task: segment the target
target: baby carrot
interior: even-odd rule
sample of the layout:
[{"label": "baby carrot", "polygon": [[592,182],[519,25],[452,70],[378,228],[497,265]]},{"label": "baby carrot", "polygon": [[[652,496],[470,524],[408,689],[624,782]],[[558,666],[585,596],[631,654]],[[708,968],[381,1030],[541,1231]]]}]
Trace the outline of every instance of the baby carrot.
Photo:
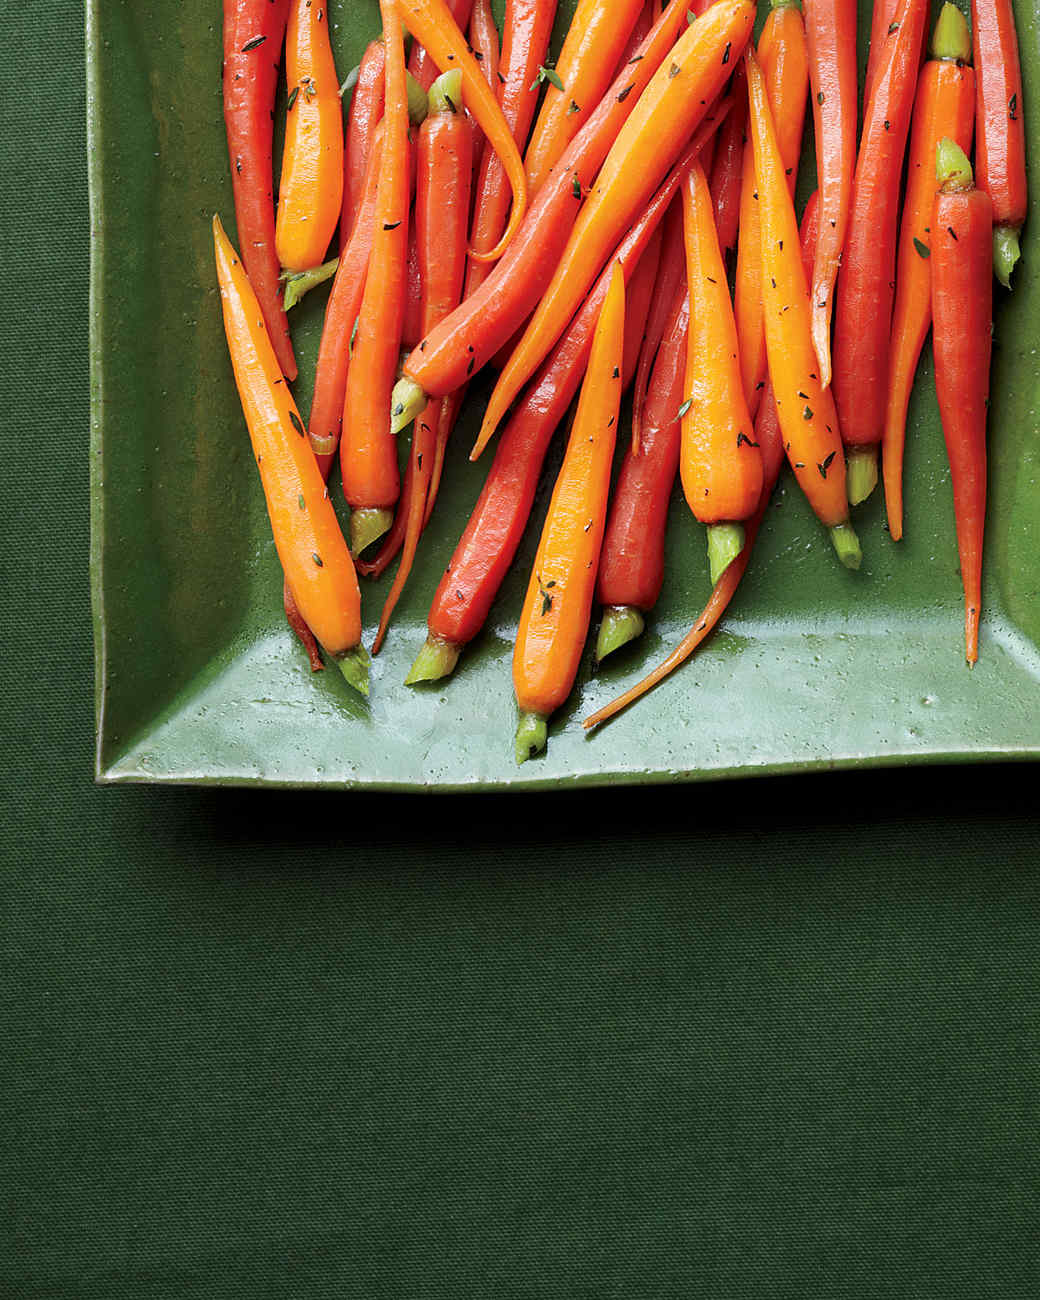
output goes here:
[{"label": "baby carrot", "polygon": [[588,630],[605,519],[620,402],[626,289],[622,272],[616,265],[593,340],[588,370],[562,466],[553,491],[518,626],[513,659],[513,679],[520,716],[516,736],[516,760],[520,764],[546,746],[548,717],[564,702],[572,689]]},{"label": "baby carrot", "polygon": [[[438,75],[438,66],[424,46],[418,41],[414,41],[409,59],[408,70],[424,91],[428,91]],[[471,17],[474,0],[447,0],[447,10],[461,31],[466,29]]]},{"label": "baby carrot", "polygon": [[937,148],[937,175],[940,182],[933,215],[932,256],[933,339],[936,389],[951,471],[959,555],[965,595],[965,638],[967,663],[977,662],[981,590],[981,574],[986,501],[986,429],[992,337],[992,202],[988,194],[974,186],[970,162],[956,143],[944,138]]},{"label": "baby carrot", "polygon": [[281,373],[255,294],[242,264],[230,244],[217,217],[213,219],[214,246],[226,334],[237,385],[263,487],[277,552],[297,609],[325,651],[335,659],[347,682],[364,695],[368,689],[367,658],[361,646],[360,595],[352,561],[289,388]]},{"label": "baby carrot", "polygon": [[342,252],[350,238],[361,203],[372,145],[376,130],[383,117],[385,88],[384,49],[382,40],[375,40],[367,46],[357,71],[357,80],[351,101],[346,129],[344,186],[340,228],[340,247]]},{"label": "baby carrot", "polygon": [[654,77],[619,134],[580,213],[551,282],[493,392],[471,459],[480,455],[505,412],[560,335],[626,227],[682,151],[683,146],[723,86],[750,37],[755,11],[749,0],[720,0],[689,26]]},{"label": "baby carrot", "polygon": [[292,0],[286,36],[286,71],[289,90],[284,147],[276,224],[276,247],[282,266],[292,271],[308,270],[321,264],[341,215],[344,174],[344,140],[338,80],[333,59],[325,8],[304,0]]},{"label": "baby carrot", "polygon": [[683,187],[684,226],[690,310],[686,398],[683,404],[680,468],[685,497],[696,519],[708,526],[708,547],[713,584],[744,545],[744,521],[755,511],[762,489],[762,464],[742,386],[737,347],[737,334],[725,271],[714,222],[714,209],[708,184],[699,163],[693,163]]},{"label": "baby carrot", "polygon": [[873,6],[868,61],[864,79],[863,102],[864,114],[868,105],[886,42],[895,32],[894,21],[899,0],[875,0]]},{"label": "baby carrot", "polygon": [[830,335],[834,287],[845,243],[856,154],[857,102],[857,66],[856,62],[857,0],[804,0],[812,104],[814,117],[820,209],[820,234],[811,284],[812,334],[823,388],[830,386],[832,371]]},{"label": "baby carrot", "polygon": [[711,186],[716,212],[716,224],[721,248],[727,254],[736,247],[740,215],[743,163],[747,141],[747,103],[746,78],[742,63],[737,66],[733,79],[734,108],[719,134],[711,172]]},{"label": "baby carrot", "polygon": [[645,0],[579,0],[554,71],[540,73],[546,83],[546,92],[524,160],[529,195],[533,199],[570,142],[595,108],[616,73],[618,62],[643,7]]},{"label": "baby carrot", "polygon": [[[590,729],[609,720],[646,694],[689,658],[710,634],[728,607],[747,568],[754,542],[763,519],[784,458],[783,440],[770,381],[768,377],[755,428],[755,439],[759,443],[763,462],[763,489],[756,513],[748,522],[743,550],[724,571],[716,584],[706,607],[687,635],[666,660],[637,684],[583,721],[583,728]],[[811,277],[817,239],[818,195],[815,191],[806,206],[801,227],[801,251],[806,282]]]},{"label": "baby carrot", "polygon": [[427,336],[405,361],[404,378],[394,394],[394,429],[403,428],[426,403],[427,395],[440,396],[453,392],[484,366],[524,323],[550,279],[576,221],[585,188],[594,179],[624,123],[628,120],[642,93],[674,45],[677,33],[686,20],[682,5],[672,4],[666,9],[631,64],[619,75],[590,119],[574,139],[533,204],[516,239],[482,285],[450,317]]},{"label": "baby carrot", "polygon": [[492,261],[501,256],[522,222],[527,208],[527,184],[522,161],[514,139],[504,118],[496,96],[489,87],[467,43],[444,0],[400,0],[402,19],[429,52],[441,73],[459,68],[463,75],[463,97],[465,104],[503,164],[513,192],[513,206],[505,231],[498,245],[488,253],[473,255]]},{"label": "baby carrot", "polygon": [[404,308],[410,205],[410,166],[407,99],[400,0],[380,0],[386,52],[386,95],[383,142],[373,238],[369,266],[347,379],[340,453],[344,494],[351,507],[351,550],[357,555],[385,532],[392,520],[391,508],[398,498],[400,485],[396,445],[386,415],[398,367]]},{"label": "baby carrot", "polygon": [[[632,430],[631,447],[634,453],[640,443],[652,368],[674,308],[674,300],[678,287],[686,285],[686,259],[681,198],[677,198],[665,219],[657,282],[636,369],[632,397]],[[720,129],[724,131],[732,117],[732,109]]]},{"label": "baby carrot", "polygon": [[649,384],[638,448],[627,447],[612,499],[600,561],[596,598],[604,609],[595,651],[597,662],[641,634],[645,626],[644,614],[656,604],[664,578],[665,533],[670,499],[679,463],[681,408],[686,379],[690,309],[684,274],[672,296],[669,315]]},{"label": "baby carrot", "polygon": [[275,217],[272,163],[273,120],[279,62],[287,21],[290,0],[223,0],[223,108],[231,171],[238,238],[247,272],[255,289],[282,371],[290,381],[298,374],[283,303],[279,261],[275,246]]},{"label": "baby carrot", "polygon": [[[808,89],[808,57],[804,24],[796,0],[776,0],[767,18],[758,43],[758,57],[765,81],[780,151],[792,196],[797,178]],[[734,308],[745,397],[752,418],[757,411],[766,373],[765,343],[762,313],[761,259],[754,157],[750,143],[744,150],[740,206],[740,228],[735,279]]]},{"label": "baby carrot", "polygon": [[[490,0],[475,0],[470,20],[469,39],[471,48],[492,93],[496,99],[500,99],[499,92],[500,37],[492,12]],[[485,153],[485,137],[475,129],[472,153],[475,180]]]},{"label": "baby carrot", "polygon": [[848,457],[848,490],[851,505],[867,499],[876,484],[878,449],[884,428],[895,277],[899,191],[929,0],[901,0],[896,16],[898,29],[886,46],[866,115],[854,178],[847,238],[838,279],[834,320],[833,387]]},{"label": "baby carrot", "polygon": [[943,4],[933,35],[931,60],[924,65],[918,83],[909,148],[908,176],[899,241],[896,291],[892,322],[888,384],[882,450],[885,497],[890,535],[899,541],[903,530],[903,491],[902,472],[908,402],[922,346],[931,323],[931,276],[930,265],[931,225],[936,191],[935,158],[939,139],[950,136],[965,152],[970,151],[975,113],[975,79],[971,64],[971,39],[966,20],[954,3]]},{"label": "baby carrot", "polygon": [[[786,453],[798,481],[818,518],[829,530],[839,558],[846,567],[858,568],[861,561],[860,547],[849,520],[841,436],[832,392],[822,386],[811,336],[811,312],[806,277],[798,249],[798,228],[769,108],[764,79],[754,55],[749,50],[747,58],[751,132],[755,161],[761,229],[763,286],[767,356]],[[825,209],[820,195],[820,234]]]},{"label": "baby carrot", "polygon": [[1020,255],[1019,234],[1026,217],[1028,198],[1026,177],[1022,80],[1012,0],[972,0],[972,17],[977,93],[977,165],[979,184],[992,198],[994,217],[994,271],[1003,286],[1010,289],[1010,275]]}]

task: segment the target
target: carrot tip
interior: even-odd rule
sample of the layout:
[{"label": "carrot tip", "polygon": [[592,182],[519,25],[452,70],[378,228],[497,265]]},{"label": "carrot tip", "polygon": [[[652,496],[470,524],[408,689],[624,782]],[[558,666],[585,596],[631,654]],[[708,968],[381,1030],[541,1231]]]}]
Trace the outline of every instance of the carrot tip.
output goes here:
[{"label": "carrot tip", "polygon": [[440,680],[448,676],[454,671],[461,653],[461,646],[430,636],[417,656],[405,680],[405,685],[413,685]]},{"label": "carrot tip", "polygon": [[712,587],[716,585],[724,572],[743,549],[745,541],[745,529],[742,523],[722,523],[707,526],[707,543]]},{"label": "carrot tip", "polygon": [[391,434],[396,436],[411,424],[424,409],[428,403],[427,395],[417,382],[405,375],[396,384],[392,392],[390,426]]},{"label": "carrot tip", "polygon": [[849,570],[859,570],[862,560],[862,552],[858,538],[850,523],[846,522],[831,527],[829,531],[837,554],[843,565]]},{"label": "carrot tip", "polygon": [[352,510],[350,520],[350,550],[355,557],[359,556],[370,546],[388,531],[393,522],[393,514],[391,510],[383,508],[362,508]]},{"label": "carrot tip", "polygon": [[1020,249],[1017,229],[1006,226],[999,226],[994,229],[994,271],[999,282],[1007,289],[1011,288],[1010,276],[1020,256]]},{"label": "carrot tip", "polygon": [[517,728],[515,740],[515,753],[517,764],[521,765],[531,757],[545,749],[547,744],[547,719],[542,715],[531,712],[523,712],[520,717]]},{"label": "carrot tip", "polygon": [[611,606],[604,609],[602,621],[597,637],[595,652],[596,663],[600,663],[609,655],[640,636],[645,628],[645,621],[641,612],[633,606]]},{"label": "carrot tip", "polygon": [[851,506],[856,506],[867,500],[874,490],[878,481],[878,453],[876,447],[870,446],[850,451],[847,458],[847,497]]},{"label": "carrot tip", "polygon": [[367,698],[369,694],[369,657],[363,647],[359,645],[336,657],[336,662],[346,682],[363,697]]}]

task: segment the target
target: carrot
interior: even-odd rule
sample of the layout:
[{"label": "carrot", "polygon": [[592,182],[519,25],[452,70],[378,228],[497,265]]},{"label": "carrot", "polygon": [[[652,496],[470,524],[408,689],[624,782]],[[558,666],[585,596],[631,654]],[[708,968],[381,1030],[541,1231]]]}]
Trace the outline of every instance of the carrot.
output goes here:
[{"label": "carrot", "polygon": [[669,53],[686,16],[681,6],[671,4],[642,45],[636,60],[617,78],[590,119],[574,139],[536,199],[516,239],[484,283],[450,317],[428,335],[404,362],[404,377],[394,396],[394,429],[404,428],[426,404],[427,396],[441,396],[453,392],[484,366],[527,318],[548,283],[572,231],[586,186],[591,183],[646,86]]},{"label": "carrot", "polygon": [[931,279],[930,264],[931,224],[936,190],[935,155],[939,140],[948,135],[966,152],[971,148],[975,111],[975,79],[971,64],[971,38],[966,20],[954,4],[946,3],[942,8],[933,35],[931,60],[924,65],[918,83],[909,148],[908,177],[899,242],[895,302],[893,311],[887,396],[882,446],[884,485],[889,531],[894,540],[901,539],[903,528],[903,492],[902,473],[908,403],[920,353],[931,322]]},{"label": "carrot", "polygon": [[644,614],[657,603],[664,577],[665,536],[669,502],[679,463],[681,408],[686,379],[690,310],[684,272],[670,302],[669,315],[654,365],[637,448],[626,448],[608,517],[601,556],[596,597],[604,610],[596,645],[597,662],[641,634],[645,626]]},{"label": "carrot", "polygon": [[[492,94],[499,100],[499,88],[500,40],[489,0],[475,0],[470,20],[469,41],[474,57],[478,62]],[[485,153],[485,137],[476,129],[472,151],[474,174],[474,184]]]},{"label": "carrot", "polygon": [[864,115],[868,105],[887,40],[895,33],[894,21],[899,0],[874,0],[868,60],[864,81],[863,99]]},{"label": "carrot", "polygon": [[[776,0],[767,18],[758,43],[758,58],[762,68],[790,193],[794,193],[801,148],[808,87],[808,54],[803,20],[795,0]],[[744,151],[740,206],[740,230],[735,279],[734,308],[745,397],[752,418],[756,413],[764,383],[766,368],[765,341],[762,314],[761,256],[753,149],[748,144]]]},{"label": "carrot", "polygon": [[749,0],[720,0],[689,26],[655,76],[612,146],[586,204],[582,209],[552,279],[517,348],[495,386],[471,459],[480,455],[508,407],[560,335],[624,229],[671,166],[724,84],[750,37],[755,11]]},{"label": "carrot", "polygon": [[868,108],[854,177],[847,240],[838,277],[834,323],[833,362],[834,393],[848,455],[848,488],[850,504],[856,505],[866,499],[876,486],[878,449],[884,429],[895,277],[900,184],[929,0],[900,0],[895,22],[899,27],[886,47]]},{"label": "carrot", "polygon": [[977,93],[977,168],[980,187],[992,197],[994,217],[994,271],[1003,286],[1010,289],[1010,275],[1020,256],[1019,234],[1027,213],[1028,196],[1026,176],[1022,80],[1012,0],[972,0],[972,17]]},{"label": "carrot", "polygon": [[[631,447],[634,452],[640,444],[652,368],[673,311],[675,294],[679,286],[686,284],[686,262],[681,199],[677,198],[665,220],[658,279],[637,364],[632,397],[632,430]],[[732,109],[720,129],[724,132],[734,114]]]},{"label": "carrot", "polygon": [[936,389],[951,472],[959,555],[965,595],[965,639],[967,663],[977,662],[981,590],[981,576],[986,500],[986,429],[992,337],[992,283],[991,254],[993,203],[986,191],[975,188],[970,163],[956,142],[943,138],[937,149],[937,173],[940,183],[933,214],[932,259],[933,338]]},{"label": "carrot", "polygon": [[257,300],[242,263],[230,244],[217,216],[213,219],[215,255],[226,334],[237,386],[262,482],[277,553],[297,608],[323,649],[335,659],[346,680],[362,694],[367,694],[367,658],[361,645],[360,594],[351,558],[289,388],[280,370]]},{"label": "carrot", "polygon": [[422,285],[415,225],[414,220],[410,225],[407,257],[404,310],[401,333],[401,348],[412,349],[423,335],[422,316]]},{"label": "carrot", "polygon": [[385,58],[382,40],[375,40],[367,46],[357,70],[357,78],[351,101],[346,131],[343,203],[340,226],[340,247],[342,252],[350,238],[362,200],[374,135],[383,115],[385,92]]},{"label": "carrot", "polygon": [[283,305],[279,261],[275,246],[275,218],[272,163],[273,117],[280,55],[288,17],[289,0],[223,0],[223,108],[231,170],[238,237],[247,271],[256,292],[282,371],[289,380],[296,379],[297,369]]},{"label": "carrot", "polygon": [[683,403],[680,467],[685,496],[695,518],[708,526],[708,546],[713,584],[744,545],[744,521],[755,511],[762,489],[762,464],[742,386],[737,347],[737,334],[725,271],[714,222],[714,209],[708,183],[699,163],[693,163],[683,188],[684,226],[691,321],[688,338],[687,395]]},{"label": "carrot", "polygon": [[527,186],[521,157],[497,100],[444,0],[400,0],[403,19],[412,33],[423,43],[441,72],[461,69],[463,76],[463,97],[465,104],[503,164],[513,192],[513,206],[505,231],[498,245],[487,253],[472,255],[492,261],[501,257],[523,219],[527,208]]},{"label": "carrot", "polygon": [[392,520],[391,508],[398,498],[400,485],[396,446],[385,416],[397,371],[404,311],[410,203],[410,170],[406,84],[400,0],[380,0],[386,52],[386,79],[384,133],[374,227],[369,266],[346,385],[340,455],[344,494],[351,507],[351,550],[357,555],[385,532]]},{"label": "carrot", "polygon": [[516,734],[516,760],[520,764],[546,746],[548,716],[564,702],[572,688],[587,635],[604,529],[620,399],[625,307],[624,277],[616,265],[594,335],[588,368],[562,466],[553,491],[518,626],[513,659],[513,679],[520,716]]},{"label": "carrot", "polygon": [[711,187],[715,205],[716,223],[720,245],[726,254],[736,248],[739,222],[744,154],[747,144],[747,104],[746,79],[742,64],[738,64],[733,77],[734,108],[719,135],[711,172]]},{"label": "carrot", "polygon": [[[755,514],[748,522],[743,550],[722,573],[703,612],[687,635],[666,660],[637,684],[583,721],[583,727],[588,730],[609,720],[646,694],[689,658],[710,634],[728,607],[747,568],[754,542],[768,506],[784,457],[783,437],[769,378],[755,425],[755,440],[759,443],[763,464],[763,484],[761,497]],[[801,247],[805,280],[811,278],[818,232],[818,193],[814,192],[807,203],[801,226]]]},{"label": "carrot", "polygon": [[287,580],[283,580],[283,605],[289,626],[300,642],[308,657],[311,672],[320,672],[324,670],[324,664],[316,639],[300,613]]},{"label": "carrot", "polygon": [[817,172],[821,206],[820,233],[811,283],[812,333],[823,388],[830,386],[832,371],[830,335],[834,288],[845,244],[856,155],[857,101],[857,67],[856,60],[857,0],[804,0],[804,8],[817,158]]},{"label": "carrot", "polygon": [[[858,568],[861,561],[860,546],[848,518],[845,463],[833,393],[821,384],[811,336],[811,311],[805,273],[798,249],[798,227],[768,103],[764,79],[755,57],[749,50],[747,60],[751,127],[759,202],[767,358],[786,451],[798,481],[818,518],[829,530],[838,555],[845,567]],[[824,197],[821,190],[819,228],[823,233]]]},{"label": "carrot", "polygon": [[546,92],[524,160],[529,195],[535,197],[570,142],[593,111],[616,73],[618,62],[643,7],[645,0],[579,0],[554,72],[542,70],[541,76],[546,82]]},{"label": "carrot", "polygon": [[659,19],[661,12],[660,0],[645,0],[618,60],[611,81],[627,66],[654,25]]},{"label": "carrot", "polygon": [[[408,69],[425,91],[429,90],[438,75],[438,67],[434,59],[419,41],[414,41],[410,55]],[[460,30],[465,30],[470,20],[474,0],[447,0],[447,8]]]},{"label": "carrot", "polygon": [[[408,685],[441,678],[453,672],[462,648],[479,633],[517,549],[534,499],[540,470],[552,437],[578,389],[589,355],[593,332],[607,293],[614,264],[619,264],[626,278],[632,276],[679,187],[688,165],[710,136],[713,125],[704,124],[669,177],[622,242],[560,342],[520,401],[500,440],[485,485],[435,595],[428,618],[429,636],[407,679]],[[630,338],[642,329],[637,317],[630,333],[634,313],[626,313],[626,335]],[[714,124],[725,118],[721,107]],[[635,351],[626,339],[626,353]]]},{"label": "carrot", "polygon": [[276,249],[282,266],[291,271],[309,270],[321,264],[341,215],[344,174],[344,141],[339,88],[324,9],[306,0],[292,0],[286,36],[286,68],[288,95],[285,135],[276,222]]}]

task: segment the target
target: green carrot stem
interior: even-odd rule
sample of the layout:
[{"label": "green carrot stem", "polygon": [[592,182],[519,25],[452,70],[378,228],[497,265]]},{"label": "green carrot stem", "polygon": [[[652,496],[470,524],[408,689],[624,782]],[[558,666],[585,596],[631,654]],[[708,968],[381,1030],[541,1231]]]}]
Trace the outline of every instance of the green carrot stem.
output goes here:
[{"label": "green carrot stem", "polygon": [[745,538],[745,531],[743,523],[720,523],[707,526],[707,543],[712,587],[716,584],[724,571],[743,549]]},{"label": "green carrot stem", "polygon": [[941,9],[934,30],[931,45],[931,57],[936,60],[956,61],[963,64],[971,65],[972,55],[972,44],[969,26],[965,17],[956,5],[946,2]]},{"label": "green carrot stem", "polygon": [[369,657],[363,646],[359,645],[335,657],[335,661],[347,683],[360,694],[367,698],[369,694]]},{"label": "green carrot stem", "polygon": [[851,450],[847,457],[847,494],[850,505],[859,505],[870,496],[876,486],[878,479],[878,450],[876,446],[862,446]]},{"label": "green carrot stem", "polygon": [[396,435],[402,432],[425,408],[428,402],[427,396],[417,382],[405,376],[398,381],[393,390],[391,402],[391,433]]},{"label": "green carrot stem", "polygon": [[418,654],[405,680],[405,684],[412,685],[440,680],[448,676],[454,671],[461,653],[461,647],[430,635]]},{"label": "green carrot stem", "polygon": [[605,608],[597,638],[595,653],[596,661],[600,662],[610,654],[641,635],[645,627],[645,621],[641,612],[635,606],[610,606]]},{"label": "green carrot stem", "polygon": [[994,228],[993,238],[994,250],[994,271],[999,282],[1007,289],[1011,289],[1010,276],[1020,256],[1019,233],[1016,228],[1009,226],[999,226]]},{"label": "green carrot stem", "polygon": [[850,570],[858,570],[862,560],[862,553],[858,539],[855,532],[850,523],[846,522],[834,526],[829,530],[837,554],[843,565]]},{"label": "green carrot stem", "polygon": [[338,256],[315,268],[299,272],[283,272],[280,278],[284,283],[284,309],[289,311],[313,288],[335,276],[339,263]]},{"label": "green carrot stem", "polygon": [[361,507],[352,510],[350,520],[350,548],[353,555],[358,556],[388,531],[393,522],[393,512],[385,508],[371,508]]},{"label": "green carrot stem", "polygon": [[542,715],[531,712],[525,712],[520,715],[515,738],[515,756],[518,764],[522,764],[535,754],[545,749],[547,742],[547,719]]}]

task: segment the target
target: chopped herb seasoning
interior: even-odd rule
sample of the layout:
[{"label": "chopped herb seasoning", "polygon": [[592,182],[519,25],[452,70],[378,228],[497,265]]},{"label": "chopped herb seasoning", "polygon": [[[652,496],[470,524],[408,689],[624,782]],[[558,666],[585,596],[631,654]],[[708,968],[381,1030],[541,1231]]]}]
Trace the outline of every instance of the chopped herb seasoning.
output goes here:
[{"label": "chopped herb seasoning", "polygon": [[470,49],[470,51],[478,62],[482,62],[484,59],[484,54],[479,51]]},{"label": "chopped herb seasoning", "polygon": [[316,566],[320,568],[323,567],[323,560],[317,552],[312,553],[312,558]]},{"label": "chopped herb seasoning", "polygon": [[692,407],[693,401],[692,397],[686,399],[682,404],[679,409],[676,416],[677,420],[682,419]]},{"label": "chopped herb seasoning", "polygon": [[893,22],[889,25],[887,34],[891,35],[898,31],[900,24],[896,22]]},{"label": "chopped herb seasoning", "polygon": [[535,79],[529,90],[534,91],[541,83],[548,82],[561,92],[565,90],[564,84],[554,69],[550,66],[540,65]]},{"label": "chopped herb seasoning", "polygon": [[833,450],[828,455],[823,462],[818,464],[817,467],[822,477],[826,479],[828,470],[836,454]]},{"label": "chopped herb seasoning", "polygon": [[750,447],[758,447],[760,444],[752,439],[742,431],[737,433],[736,444],[738,448],[744,443]]},{"label": "chopped herb seasoning", "polygon": [[680,66],[674,62],[670,65],[669,72],[669,79],[673,79],[678,76],[681,70]]},{"label": "chopped herb seasoning", "polygon": [[506,79],[504,75],[498,70],[498,79],[501,84],[506,84]]},{"label": "chopped herb seasoning", "polygon": [[626,100],[631,93],[635,85],[630,84],[619,93],[617,97],[617,102],[622,103]]},{"label": "chopped herb seasoning", "polygon": [[576,199],[580,200],[582,196],[582,190],[579,177],[577,173],[574,173],[572,177],[572,191]]},{"label": "chopped herb seasoning", "polygon": [[466,372],[467,376],[472,375],[475,367],[475,357],[471,357],[468,363]]},{"label": "chopped herb seasoning", "polygon": [[242,169],[242,161],[240,157],[236,159],[236,172],[241,175]]},{"label": "chopped herb seasoning", "polygon": [[581,111],[579,105],[572,99],[570,102],[567,112],[568,115],[572,115]]},{"label": "chopped herb seasoning", "polygon": [[298,504],[301,511],[306,509],[306,504],[305,499],[302,493],[298,497]]},{"label": "chopped herb seasoning", "polygon": [[444,97],[451,113],[456,114],[458,110],[454,102],[449,95],[445,94]]},{"label": "chopped herb seasoning", "polygon": [[1012,121],[1017,120],[1017,92],[1012,94],[1012,95],[1008,102],[1009,118]]},{"label": "chopped herb seasoning", "polygon": [[350,353],[352,356],[355,341],[359,326],[360,317],[359,316],[355,318],[350,338],[349,349]]},{"label": "chopped herb seasoning", "polygon": [[808,394],[807,394],[800,390],[798,390],[797,393],[798,396],[805,400],[808,400]]},{"label": "chopped herb seasoning", "polygon": [[292,91],[289,94],[287,102],[287,111],[291,111],[294,106],[298,96],[300,87],[298,85],[293,87]]},{"label": "chopped herb seasoning", "polygon": [[593,519],[589,519],[584,526],[583,531],[587,533],[591,528],[593,523]]},{"label": "chopped herb seasoning", "polygon": [[948,226],[947,230],[951,237],[955,242],[958,242],[958,238],[955,231],[952,226]]},{"label": "chopped herb seasoning", "polygon": [[299,436],[303,437],[305,434],[305,430],[301,420],[295,410],[290,409],[289,413],[289,417],[293,427]]},{"label": "chopped herb seasoning", "polygon": [[825,101],[825,95],[822,90],[817,93],[817,101],[819,105],[823,105]]},{"label": "chopped herb seasoning", "polygon": [[722,65],[728,64],[730,58],[731,46],[731,42],[727,42],[721,60]]},{"label": "chopped herb seasoning", "polygon": [[635,64],[642,60],[645,56],[641,54],[635,56],[629,60],[629,64],[626,66],[630,66]]},{"label": "chopped herb seasoning", "polygon": [[383,230],[388,232],[397,229],[402,224],[401,220],[393,223],[384,223]]},{"label": "chopped herb seasoning", "polygon": [[755,392],[763,389],[765,385],[765,381],[759,381],[756,383],[756,387]]},{"label": "chopped herb seasoning", "polygon": [[706,276],[707,281],[714,285],[718,282],[713,278],[709,276]]},{"label": "chopped herb seasoning", "polygon": [[246,44],[242,46],[240,52],[245,53],[260,47],[267,39],[266,35],[260,35],[250,39]]},{"label": "chopped herb seasoning", "polygon": [[616,366],[613,371],[613,378],[618,379],[620,376],[620,369]]},{"label": "chopped herb seasoning", "polygon": [[885,132],[890,130],[890,120],[885,119],[883,124]]}]

